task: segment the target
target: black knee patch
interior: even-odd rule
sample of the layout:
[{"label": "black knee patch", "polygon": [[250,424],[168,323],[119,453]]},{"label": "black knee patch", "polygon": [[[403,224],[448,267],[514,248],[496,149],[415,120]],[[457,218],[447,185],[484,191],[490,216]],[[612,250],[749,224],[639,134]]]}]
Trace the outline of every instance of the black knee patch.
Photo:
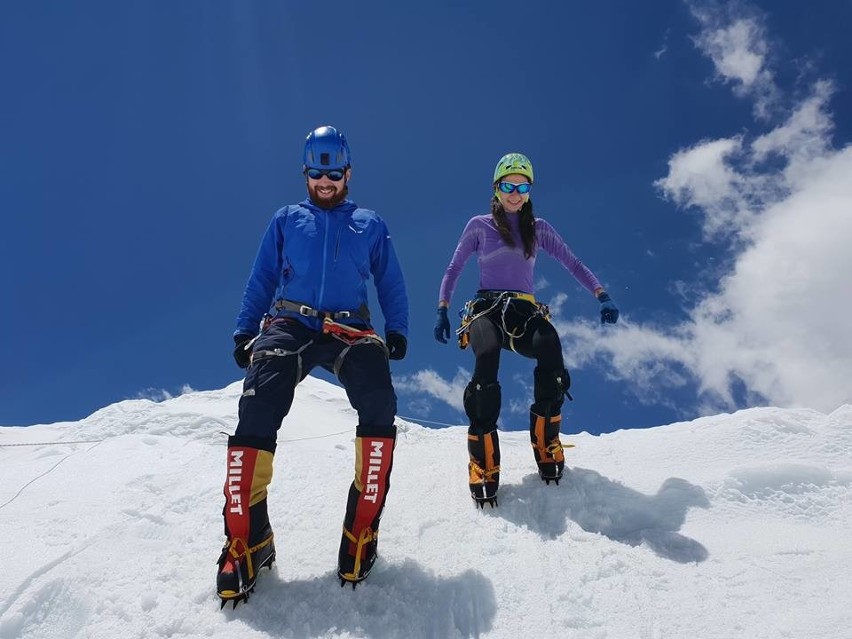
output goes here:
[{"label": "black knee patch", "polygon": [[494,429],[500,412],[501,402],[501,390],[499,382],[494,382],[486,384],[474,379],[469,383],[464,392],[463,398],[465,411],[472,425],[484,432]]},{"label": "black knee patch", "polygon": [[548,414],[552,415],[558,413],[564,401],[564,396],[570,387],[570,375],[566,369],[562,369],[543,371],[537,367],[534,372],[534,394],[535,402],[532,411],[541,415]]}]

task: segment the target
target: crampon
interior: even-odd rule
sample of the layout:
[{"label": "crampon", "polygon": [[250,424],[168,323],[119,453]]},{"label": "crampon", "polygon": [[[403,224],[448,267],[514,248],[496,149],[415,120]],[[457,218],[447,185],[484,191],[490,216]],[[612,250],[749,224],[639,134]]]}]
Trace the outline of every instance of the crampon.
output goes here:
[{"label": "crampon", "polygon": [[227,543],[224,547],[218,562],[219,570],[217,577],[217,593],[220,599],[220,610],[224,608],[227,603],[232,602],[234,610],[240,602],[247,602],[254,590],[259,570],[265,566],[271,569],[276,557],[273,538],[271,535],[255,547],[250,548],[240,539],[236,538]]},{"label": "crampon", "polygon": [[[368,576],[377,558],[377,541],[378,533],[368,528],[363,529],[359,538],[355,538],[349,531],[344,528],[337,575],[343,588],[350,583],[353,589]],[[355,553],[350,555],[350,548]]]},{"label": "crampon", "polygon": [[483,508],[487,504],[493,508],[498,506],[497,499],[497,492],[499,484],[499,479],[500,467],[496,466],[487,471],[483,470],[475,461],[469,461],[469,487],[472,499],[479,508]]}]

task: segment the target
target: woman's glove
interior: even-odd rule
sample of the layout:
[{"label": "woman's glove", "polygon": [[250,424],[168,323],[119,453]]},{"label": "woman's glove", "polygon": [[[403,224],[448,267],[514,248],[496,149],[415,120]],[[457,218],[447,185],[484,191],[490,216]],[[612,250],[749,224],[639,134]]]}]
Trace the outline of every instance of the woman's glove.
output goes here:
[{"label": "woman's glove", "polygon": [[612,301],[610,297],[606,292],[602,292],[597,298],[601,305],[601,324],[607,323],[614,324],[617,322],[619,315],[619,310]]},{"label": "woman's glove", "polygon": [[434,337],[438,342],[446,344],[451,334],[451,329],[448,317],[448,311],[447,307],[438,307],[437,312],[437,316],[434,328]]}]

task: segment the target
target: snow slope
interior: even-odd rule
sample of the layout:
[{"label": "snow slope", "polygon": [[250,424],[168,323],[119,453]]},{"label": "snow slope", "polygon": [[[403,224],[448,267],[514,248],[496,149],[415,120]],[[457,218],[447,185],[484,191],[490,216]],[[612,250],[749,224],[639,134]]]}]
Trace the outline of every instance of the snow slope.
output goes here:
[{"label": "snow slope", "polygon": [[239,382],[219,391],[191,393],[160,403],[134,399],[109,406],[79,422],[0,430],[0,538],[7,557],[0,575],[0,638],[261,637],[479,637],[686,638],[852,638],[852,597],[847,586],[852,569],[852,406],[845,405],[828,415],[810,410],[754,409],[643,430],[563,437],[577,446],[567,451],[570,468],[559,487],[539,481],[525,432],[501,432],[502,482],[497,509],[476,510],[467,493],[465,427],[429,429],[402,420],[379,548],[381,557],[369,579],[355,590],[340,587],[334,570],[347,489],[352,477],[355,415],[340,388],[309,376],[298,388],[295,406],[281,428],[269,504],[279,557],[272,571],[262,572],[255,595],[246,606],[220,611],[215,593],[215,564],[222,542],[221,513],[226,437],[235,428]]}]

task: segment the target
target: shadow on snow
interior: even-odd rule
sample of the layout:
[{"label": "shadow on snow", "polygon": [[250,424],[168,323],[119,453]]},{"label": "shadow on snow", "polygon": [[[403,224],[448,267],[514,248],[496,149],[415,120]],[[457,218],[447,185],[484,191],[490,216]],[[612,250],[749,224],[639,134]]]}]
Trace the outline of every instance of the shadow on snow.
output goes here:
[{"label": "shadow on snow", "polygon": [[495,515],[529,529],[547,538],[555,538],[566,532],[568,518],[588,532],[599,533],[615,541],[632,546],[646,545],[662,558],[682,563],[699,562],[707,560],[708,552],[704,546],[678,532],[690,507],[708,508],[710,504],[703,489],[679,478],[668,478],[655,495],[646,495],[588,469],[567,468],[559,486],[546,486],[536,474],[525,477],[521,484],[501,485],[499,492],[499,507],[490,511]]},{"label": "shadow on snow", "polygon": [[491,629],[497,608],[493,585],[481,573],[471,570],[452,577],[438,577],[423,570],[415,561],[408,559],[399,565],[377,564],[369,578],[354,590],[349,586],[341,588],[335,574],[330,572],[308,580],[282,581],[275,570],[270,573],[264,570],[259,577],[256,592],[247,604],[240,604],[234,612],[228,606],[223,613],[230,619],[243,621],[260,631],[276,637],[321,636],[335,631],[373,637],[403,636],[413,638],[478,637]]}]

